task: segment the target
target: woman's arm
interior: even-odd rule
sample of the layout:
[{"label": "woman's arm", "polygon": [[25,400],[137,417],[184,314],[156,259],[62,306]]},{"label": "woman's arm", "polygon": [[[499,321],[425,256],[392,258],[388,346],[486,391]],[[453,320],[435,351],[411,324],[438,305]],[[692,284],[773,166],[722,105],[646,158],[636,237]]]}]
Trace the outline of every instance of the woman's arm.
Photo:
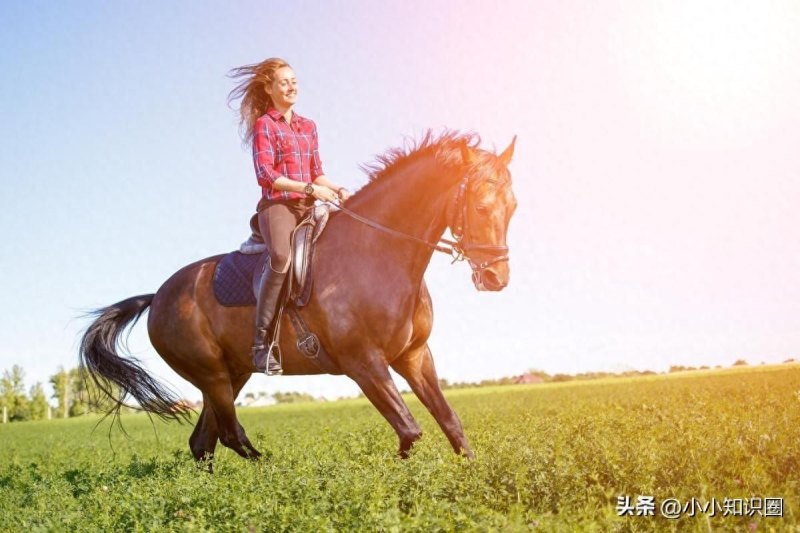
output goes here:
[{"label": "woman's arm", "polygon": [[279,176],[272,184],[272,188],[276,190],[300,193],[303,193],[306,183],[295,180],[290,179],[284,176]]},{"label": "woman's arm", "polygon": [[[300,193],[304,193],[307,183],[280,176],[276,178],[272,185],[273,189],[282,191],[286,191]],[[337,199],[337,195],[335,191],[323,184],[314,183],[312,186],[313,190],[312,196],[318,200],[333,202]]]},{"label": "woman's arm", "polygon": [[262,117],[255,124],[254,134],[252,146],[253,158],[256,174],[258,184],[262,187],[267,188],[273,187],[276,179],[283,179],[280,174],[274,170],[275,153],[268,125]]},{"label": "woman's arm", "polygon": [[314,179],[314,184],[322,185],[334,191],[341,200],[345,200],[350,197],[349,191],[343,187],[337,184],[330,180],[324,175],[321,175]]}]

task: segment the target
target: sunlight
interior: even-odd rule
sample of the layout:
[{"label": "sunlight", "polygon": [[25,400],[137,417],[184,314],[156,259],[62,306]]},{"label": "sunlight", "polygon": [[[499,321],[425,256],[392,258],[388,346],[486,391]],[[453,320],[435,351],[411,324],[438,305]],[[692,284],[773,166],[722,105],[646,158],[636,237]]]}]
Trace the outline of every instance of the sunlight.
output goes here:
[{"label": "sunlight", "polygon": [[[624,39],[625,57],[636,65],[628,90],[648,120],[654,118],[665,133],[702,142],[718,140],[737,142],[751,139],[753,134],[775,125],[778,120],[773,111],[776,104],[795,100],[790,87],[796,86],[797,68],[789,62],[798,43],[795,29],[800,18],[800,6],[796,3],[762,2],[736,2],[720,0],[664,2],[651,5],[625,21]],[[786,84],[787,76],[793,77],[792,83]]]}]

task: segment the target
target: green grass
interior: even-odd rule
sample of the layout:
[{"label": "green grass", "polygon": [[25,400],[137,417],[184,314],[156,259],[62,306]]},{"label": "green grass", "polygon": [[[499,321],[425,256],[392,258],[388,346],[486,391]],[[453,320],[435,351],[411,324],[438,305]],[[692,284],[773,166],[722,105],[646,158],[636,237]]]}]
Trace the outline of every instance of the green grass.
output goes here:
[{"label": "green grass", "polygon": [[[0,425],[0,531],[261,531],[363,531],[502,530],[586,531],[715,530],[800,531],[800,364],[568,383],[458,390],[447,394],[462,419],[478,459],[470,462],[454,455],[435,422],[415,399],[406,397],[425,433],[409,460],[396,459],[397,440],[391,428],[365,399],[240,410],[240,419],[256,447],[270,455],[269,459],[252,464],[220,446],[213,475],[196,468],[187,449],[190,426],[153,424],[144,415],[122,415],[130,439],[103,423],[93,431],[97,417]],[[784,497],[784,518],[703,516],[679,518],[616,516],[616,500],[621,495],[681,499]]]}]

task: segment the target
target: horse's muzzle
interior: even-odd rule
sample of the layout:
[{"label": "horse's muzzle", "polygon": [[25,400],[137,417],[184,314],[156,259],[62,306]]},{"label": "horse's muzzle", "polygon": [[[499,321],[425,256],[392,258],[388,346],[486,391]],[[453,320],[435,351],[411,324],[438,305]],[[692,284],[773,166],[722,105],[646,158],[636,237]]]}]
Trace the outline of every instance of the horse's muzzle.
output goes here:
[{"label": "horse's muzzle", "polygon": [[482,291],[499,291],[505,288],[508,284],[508,273],[502,276],[490,269],[485,269],[481,270],[475,271],[472,274],[472,280],[477,290]]}]

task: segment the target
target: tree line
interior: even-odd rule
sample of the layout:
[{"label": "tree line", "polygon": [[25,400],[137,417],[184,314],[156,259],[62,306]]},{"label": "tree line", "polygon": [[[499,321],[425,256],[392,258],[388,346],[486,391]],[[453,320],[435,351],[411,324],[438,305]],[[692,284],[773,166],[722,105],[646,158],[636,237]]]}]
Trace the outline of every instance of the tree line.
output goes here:
[{"label": "tree line", "polygon": [[[0,383],[0,413],[5,408],[8,421],[44,420],[50,418],[66,418],[78,416],[93,412],[106,412],[113,404],[98,388],[95,382],[89,378],[78,368],[66,370],[60,367],[58,372],[48,379],[54,391],[51,398],[56,400],[56,407],[52,406],[45,393],[42,384],[38,382],[26,390],[24,379],[24,370],[19,365],[15,365],[9,370],[4,370]],[[557,374],[551,375],[539,369],[532,369],[522,375],[483,380],[479,382],[460,382],[452,383],[445,379],[440,379],[439,383],[442,389],[453,389],[505,385],[532,382],[523,378],[535,377],[537,382],[543,383],[598,379],[613,377],[627,377],[653,375],[658,373],[650,370],[639,371],[633,370],[620,373],[606,372],[589,372],[574,374]],[[317,400],[307,393],[292,392],[277,392],[272,395],[277,403],[295,403]],[[674,365],[669,367],[668,373],[698,370],[707,370],[708,366],[693,367],[689,366]],[[748,366],[747,361],[738,358],[731,366]],[[117,392],[117,387],[109,382],[105,384],[113,392]],[[793,363],[797,362],[793,357],[783,361],[783,363]],[[244,398],[255,399],[254,393],[247,393]],[[714,368],[723,368],[719,364]]]},{"label": "tree line", "polygon": [[31,420],[42,420],[50,418],[67,418],[82,415],[95,410],[102,409],[106,410],[110,405],[110,401],[100,394],[96,384],[78,368],[66,370],[60,366],[58,372],[48,379],[54,391],[51,398],[56,400],[56,407],[52,406],[46,395],[42,383],[38,382],[26,390],[24,370],[17,364],[10,369],[4,370],[0,383],[0,412],[5,408],[8,421],[13,422]]},{"label": "tree line", "polygon": [[[548,383],[613,378],[619,378],[656,375],[660,372],[649,370],[632,370],[621,372],[613,372],[597,371],[572,374],[558,373],[552,375],[538,369],[531,369],[521,375],[504,377],[493,379],[486,379],[479,382],[458,382],[452,383],[445,379],[439,379],[439,384],[442,389],[455,389],[507,385],[526,383]],[[702,370],[709,370],[712,368],[705,365],[696,367],[679,365],[673,365],[668,368],[668,373]],[[738,359],[730,366],[748,366],[748,362],[743,359]],[[793,358],[787,358],[782,364],[788,364],[798,362]],[[722,365],[716,365],[714,369],[722,369]]]}]

